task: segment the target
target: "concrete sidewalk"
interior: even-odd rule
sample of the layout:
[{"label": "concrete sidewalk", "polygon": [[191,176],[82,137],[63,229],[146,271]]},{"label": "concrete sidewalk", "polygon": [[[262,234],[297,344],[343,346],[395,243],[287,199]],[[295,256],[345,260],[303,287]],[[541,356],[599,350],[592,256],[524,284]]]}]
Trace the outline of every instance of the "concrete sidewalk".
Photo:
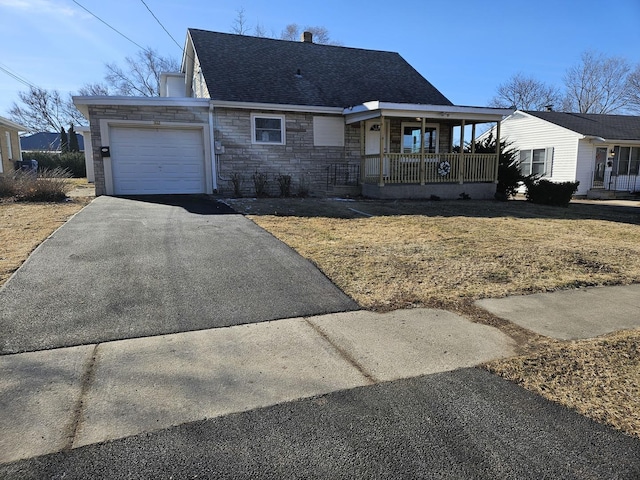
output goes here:
[{"label": "concrete sidewalk", "polygon": [[161,429],[184,423],[376,383],[468,367],[496,358],[514,354],[514,341],[495,328],[473,323],[448,311],[414,309],[381,314],[361,311],[289,319],[206,330],[2,356],[0,360],[0,413],[0,463],[31,457]]},{"label": "concrete sidewalk", "polygon": [[619,330],[640,328],[640,284],[606,287],[596,287],[520,296],[515,296],[498,299],[486,299],[477,301],[476,305],[498,316],[544,336],[565,340],[591,338]]}]

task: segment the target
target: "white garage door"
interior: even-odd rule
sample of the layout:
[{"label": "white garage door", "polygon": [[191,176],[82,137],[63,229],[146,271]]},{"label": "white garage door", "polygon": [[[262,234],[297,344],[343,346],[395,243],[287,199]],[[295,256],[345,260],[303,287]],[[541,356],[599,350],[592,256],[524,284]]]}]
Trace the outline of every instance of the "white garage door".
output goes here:
[{"label": "white garage door", "polygon": [[114,194],[119,195],[148,194],[184,194],[205,193],[205,164],[202,129],[179,129],[124,127],[111,127],[110,132],[110,144]]}]

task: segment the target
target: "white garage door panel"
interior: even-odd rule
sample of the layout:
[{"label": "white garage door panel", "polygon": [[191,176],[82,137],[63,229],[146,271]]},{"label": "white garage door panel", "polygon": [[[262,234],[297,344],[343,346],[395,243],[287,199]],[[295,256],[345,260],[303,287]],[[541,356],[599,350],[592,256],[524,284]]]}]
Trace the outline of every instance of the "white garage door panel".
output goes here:
[{"label": "white garage door panel", "polygon": [[158,194],[205,193],[205,171],[202,129],[171,129],[128,127],[111,127],[110,132],[110,140],[114,193],[119,195],[136,194]]}]

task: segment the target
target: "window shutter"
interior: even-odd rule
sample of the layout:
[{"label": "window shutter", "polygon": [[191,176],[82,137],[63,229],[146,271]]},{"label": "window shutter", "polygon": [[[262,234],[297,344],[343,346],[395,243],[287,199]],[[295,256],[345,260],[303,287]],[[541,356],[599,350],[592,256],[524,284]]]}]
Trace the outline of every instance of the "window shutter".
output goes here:
[{"label": "window shutter", "polygon": [[545,176],[548,177],[552,177],[553,173],[553,158],[554,148],[550,147],[545,149]]}]

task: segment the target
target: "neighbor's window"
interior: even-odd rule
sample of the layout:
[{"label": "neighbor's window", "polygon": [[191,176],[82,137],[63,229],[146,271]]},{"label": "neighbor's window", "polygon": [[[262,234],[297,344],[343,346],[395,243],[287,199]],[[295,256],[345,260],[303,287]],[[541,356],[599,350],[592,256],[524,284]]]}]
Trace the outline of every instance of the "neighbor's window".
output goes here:
[{"label": "neighbor's window", "polygon": [[519,162],[521,173],[524,175],[531,175],[550,176],[552,170],[553,152],[553,148],[548,148],[544,149],[534,149],[520,150],[519,157]]},{"label": "neighbor's window", "polygon": [[277,144],[281,145],[285,143],[285,135],[284,131],[285,119],[284,115],[252,115],[252,143],[265,144]]},{"label": "neighbor's window", "polygon": [[640,161],[640,147],[623,147],[617,146],[615,149],[613,175],[636,175],[639,173]]}]

